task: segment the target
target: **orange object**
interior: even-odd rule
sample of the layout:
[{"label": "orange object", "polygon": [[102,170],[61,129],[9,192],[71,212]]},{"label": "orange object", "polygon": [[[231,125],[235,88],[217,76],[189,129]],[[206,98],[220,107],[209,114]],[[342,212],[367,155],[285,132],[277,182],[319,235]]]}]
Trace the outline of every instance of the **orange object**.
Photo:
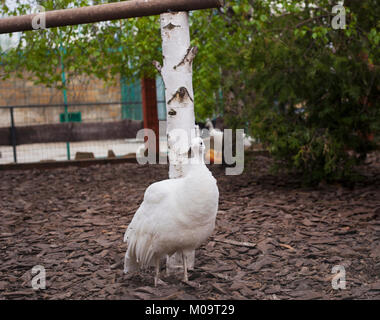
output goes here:
[{"label": "orange object", "polygon": [[215,155],[215,153],[213,149],[209,149],[211,150],[208,150],[206,158],[207,156],[207,159],[211,162],[209,163],[214,163]]},{"label": "orange object", "polygon": [[213,150],[215,149],[209,149],[206,153],[205,157],[206,163],[215,164],[221,164],[222,162],[222,157],[220,153],[215,151]]}]

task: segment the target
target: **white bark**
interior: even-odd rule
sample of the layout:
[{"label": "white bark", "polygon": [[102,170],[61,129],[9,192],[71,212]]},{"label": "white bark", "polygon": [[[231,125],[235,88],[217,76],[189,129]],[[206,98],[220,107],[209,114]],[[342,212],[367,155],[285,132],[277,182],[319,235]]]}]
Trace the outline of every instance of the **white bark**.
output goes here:
[{"label": "white bark", "polygon": [[[165,85],[165,94],[167,110],[167,129],[169,160],[169,178],[177,178],[183,176],[187,159],[190,142],[191,133],[195,126],[194,103],[194,98],[192,80],[192,62],[197,52],[197,47],[190,47],[189,21],[187,12],[161,14],[161,30],[162,42],[163,64],[162,68],[156,61],[155,65],[161,74]],[[176,254],[167,259],[167,273],[182,268],[182,258],[180,254]],[[189,270],[194,267],[194,251],[187,258]]]}]

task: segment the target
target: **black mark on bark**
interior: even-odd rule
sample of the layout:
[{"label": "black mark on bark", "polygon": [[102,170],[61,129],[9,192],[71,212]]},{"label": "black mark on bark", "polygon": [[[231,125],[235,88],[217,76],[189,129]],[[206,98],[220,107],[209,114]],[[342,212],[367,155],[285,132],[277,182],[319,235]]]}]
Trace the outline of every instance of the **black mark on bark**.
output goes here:
[{"label": "black mark on bark", "polygon": [[185,87],[180,87],[177,91],[168,102],[169,105],[174,99],[180,100],[178,101],[181,103],[183,103],[187,96],[193,103],[193,100],[188,91]]}]

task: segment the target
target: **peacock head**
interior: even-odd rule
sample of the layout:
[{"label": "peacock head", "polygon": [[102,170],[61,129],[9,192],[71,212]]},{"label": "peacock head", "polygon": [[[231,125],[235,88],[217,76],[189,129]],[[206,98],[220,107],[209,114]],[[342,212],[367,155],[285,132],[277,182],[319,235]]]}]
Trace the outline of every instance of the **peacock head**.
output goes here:
[{"label": "peacock head", "polygon": [[210,130],[214,129],[214,127],[212,122],[208,117],[206,120],[205,127],[206,127]]},{"label": "peacock head", "polygon": [[191,140],[191,144],[190,147],[194,155],[198,155],[203,154],[203,153],[205,149],[205,145],[202,138],[198,137],[196,137]]}]

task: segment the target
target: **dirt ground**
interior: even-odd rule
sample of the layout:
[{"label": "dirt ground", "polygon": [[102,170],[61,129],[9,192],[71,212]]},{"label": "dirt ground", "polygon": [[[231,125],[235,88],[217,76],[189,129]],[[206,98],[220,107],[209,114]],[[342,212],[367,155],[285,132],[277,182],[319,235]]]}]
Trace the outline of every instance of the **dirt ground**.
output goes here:
[{"label": "dirt ground", "polygon": [[[122,264],[126,246],[123,242],[124,232],[143,198],[144,191],[150,183],[167,178],[167,166],[141,166],[133,164],[100,165],[83,168],[74,167],[48,170],[0,171],[0,299],[237,299],[380,299],[380,155],[372,155],[367,166],[361,169],[367,180],[350,189],[339,185],[321,185],[310,188],[303,188],[296,177],[272,176],[268,170],[270,159],[260,155],[246,165],[245,174],[238,176],[225,176],[222,166],[211,166],[220,190],[220,203],[215,231],[209,242],[196,251],[195,269],[190,272],[190,284],[181,283],[181,275],[162,276],[165,284],[153,288],[153,270],[137,274],[123,275]],[[31,269],[36,265],[42,265],[46,270],[46,290],[34,291],[31,287]],[[332,285],[332,268],[337,265],[345,266],[346,289],[333,290]],[[244,246],[240,242],[250,242],[252,246]],[[231,240],[239,243],[225,243]]]}]

